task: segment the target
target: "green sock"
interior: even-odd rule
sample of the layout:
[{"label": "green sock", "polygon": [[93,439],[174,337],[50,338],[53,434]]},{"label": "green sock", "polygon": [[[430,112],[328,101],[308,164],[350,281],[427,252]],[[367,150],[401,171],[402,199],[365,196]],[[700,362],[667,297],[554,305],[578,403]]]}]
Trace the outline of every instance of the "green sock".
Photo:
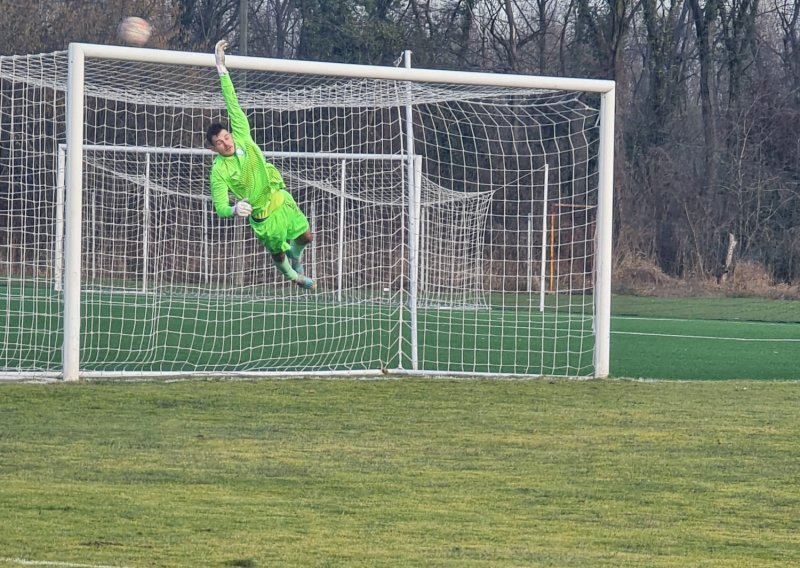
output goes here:
[{"label": "green sock", "polygon": [[297,273],[291,266],[288,259],[285,254],[283,260],[279,262],[273,258],[273,261],[278,270],[283,274],[289,279],[293,281],[298,277]]},{"label": "green sock", "polygon": [[290,247],[290,253],[292,257],[299,260],[307,243],[301,244],[298,240],[294,240],[290,242],[291,249]]}]

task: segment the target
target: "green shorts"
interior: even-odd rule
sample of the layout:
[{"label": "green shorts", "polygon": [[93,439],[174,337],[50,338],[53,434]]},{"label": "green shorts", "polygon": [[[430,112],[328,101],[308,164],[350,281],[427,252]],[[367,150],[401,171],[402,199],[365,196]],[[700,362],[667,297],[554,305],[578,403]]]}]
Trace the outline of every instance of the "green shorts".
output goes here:
[{"label": "green shorts", "polygon": [[283,204],[275,210],[265,219],[259,221],[249,216],[249,222],[253,231],[259,240],[273,255],[290,250],[289,241],[295,239],[307,231],[309,227],[309,222],[296,203],[293,197],[285,190],[279,190],[284,200]]}]

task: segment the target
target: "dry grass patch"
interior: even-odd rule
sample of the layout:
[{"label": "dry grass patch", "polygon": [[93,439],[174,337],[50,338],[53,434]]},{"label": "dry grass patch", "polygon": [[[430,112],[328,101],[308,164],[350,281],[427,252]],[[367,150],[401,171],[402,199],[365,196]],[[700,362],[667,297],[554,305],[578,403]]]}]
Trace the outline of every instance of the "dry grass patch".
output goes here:
[{"label": "dry grass patch", "polygon": [[725,281],[710,275],[679,278],[665,274],[654,260],[641,257],[626,257],[614,263],[613,272],[614,293],[641,296],[676,297],[748,297],[773,299],[796,300],[800,299],[800,282],[787,283],[775,282],[768,270],[763,264],[751,261],[742,261],[737,263]]}]

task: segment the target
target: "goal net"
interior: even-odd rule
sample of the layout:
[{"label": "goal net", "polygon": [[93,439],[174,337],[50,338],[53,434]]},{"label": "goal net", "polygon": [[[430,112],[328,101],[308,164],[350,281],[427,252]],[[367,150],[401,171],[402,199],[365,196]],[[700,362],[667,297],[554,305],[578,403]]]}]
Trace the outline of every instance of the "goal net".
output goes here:
[{"label": "goal net", "polygon": [[603,376],[608,373],[607,234],[610,151],[609,82],[562,80],[563,85],[537,84],[534,78],[283,61],[229,56],[229,69],[256,141],[278,169],[310,222],[314,240],[304,254],[305,271],[318,281],[318,290],[307,292],[286,283],[243,219],[218,219],[210,200],[208,181],[212,153],[204,148],[205,127],[213,121],[228,123],[211,55],[73,44],[69,53],[0,58],[0,291],[5,301],[0,376],[96,376],[402,374]]}]

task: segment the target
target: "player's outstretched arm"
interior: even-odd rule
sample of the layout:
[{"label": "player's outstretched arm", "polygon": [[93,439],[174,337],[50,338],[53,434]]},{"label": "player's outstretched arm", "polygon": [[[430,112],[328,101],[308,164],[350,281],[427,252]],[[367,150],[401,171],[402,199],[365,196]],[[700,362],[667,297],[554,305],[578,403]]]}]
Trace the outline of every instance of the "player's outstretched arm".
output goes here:
[{"label": "player's outstretched arm", "polygon": [[220,83],[222,92],[230,120],[231,132],[234,136],[234,139],[251,139],[250,128],[249,123],[245,114],[239,105],[235,90],[225,65],[225,52],[228,47],[227,40],[221,40],[217,42],[215,49],[215,57],[217,69],[220,77]]}]

